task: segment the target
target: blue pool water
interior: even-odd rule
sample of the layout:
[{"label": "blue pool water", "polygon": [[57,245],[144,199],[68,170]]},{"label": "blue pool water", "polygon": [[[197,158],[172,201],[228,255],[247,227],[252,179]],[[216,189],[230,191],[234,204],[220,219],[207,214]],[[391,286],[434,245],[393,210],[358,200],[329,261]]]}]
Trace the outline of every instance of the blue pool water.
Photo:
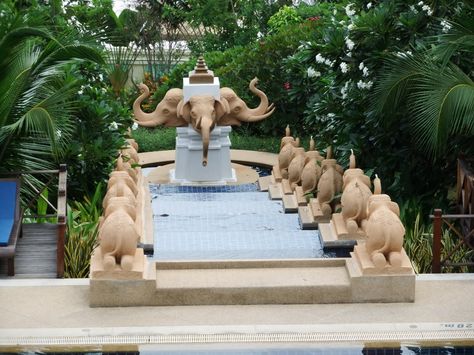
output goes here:
[{"label": "blue pool water", "polygon": [[192,186],[150,185],[154,225],[154,259],[163,260],[177,259],[182,260],[261,259],[309,258],[324,256],[317,231],[300,230],[297,214],[284,214],[281,201],[271,201],[267,193],[259,192],[255,183],[242,185],[214,186]]}]

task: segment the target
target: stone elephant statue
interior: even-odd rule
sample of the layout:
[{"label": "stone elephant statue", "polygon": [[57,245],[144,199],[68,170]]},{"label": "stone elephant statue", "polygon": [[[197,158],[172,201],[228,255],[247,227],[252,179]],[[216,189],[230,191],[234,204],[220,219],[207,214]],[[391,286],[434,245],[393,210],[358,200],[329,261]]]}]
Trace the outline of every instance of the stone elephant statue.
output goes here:
[{"label": "stone elephant statue", "polygon": [[139,125],[147,127],[154,127],[158,125],[164,125],[170,127],[175,127],[191,125],[203,137],[203,166],[207,166],[207,157],[210,133],[216,125],[224,126],[229,125],[239,125],[243,122],[255,122],[265,119],[273,113],[274,109],[273,105],[269,105],[266,95],[260,90],[255,87],[258,81],[256,78],[250,82],[249,87],[252,92],[260,98],[260,103],[257,108],[251,109],[243,102],[231,88],[220,88],[220,99],[218,100],[212,96],[206,95],[200,95],[192,96],[189,101],[183,102],[183,90],[174,88],[168,91],[163,99],[157,106],[154,112],[146,113],[141,109],[141,104],[143,100],[149,96],[149,89],[143,84],[138,85],[143,93],[134,101],[133,109],[135,120]]},{"label": "stone elephant statue", "polygon": [[116,197],[123,197],[127,199],[131,204],[136,205],[137,202],[136,197],[138,193],[138,189],[133,179],[129,176],[127,172],[123,171],[113,171],[110,175],[107,188],[107,192],[103,200],[103,206],[106,210],[110,202],[110,200]]},{"label": "stone elephant statue", "polygon": [[319,180],[318,185],[318,190],[317,199],[319,203],[322,213],[326,216],[330,216],[335,208],[335,199],[338,194],[342,191],[342,167],[338,165],[336,159],[326,159],[322,161],[322,174]]},{"label": "stone elephant statue", "polygon": [[309,149],[306,154],[305,164],[301,174],[301,184],[304,196],[308,194],[313,193],[317,190],[317,186],[321,175],[321,163],[324,159],[320,154],[315,148],[315,143],[312,136],[311,138]]},{"label": "stone elephant statue", "polygon": [[302,172],[304,168],[306,160],[305,150],[301,147],[295,149],[294,156],[290,163],[288,167],[288,181],[293,192],[299,183],[300,185]]},{"label": "stone elephant statue", "polygon": [[405,229],[399,218],[400,213],[398,204],[392,201],[388,195],[380,193],[380,181],[377,177],[374,181],[375,187],[373,195],[368,198],[367,209],[368,218],[365,229],[367,236],[366,247],[374,265],[378,268],[384,268],[387,262],[392,266],[399,267],[402,263],[402,257],[401,253],[403,246],[403,242]]},{"label": "stone elephant statue", "polygon": [[364,229],[367,216],[367,203],[369,198],[372,194],[371,189],[371,182],[369,177],[365,175],[363,169],[356,168],[355,157],[353,153],[351,153],[350,160],[350,167],[344,172],[343,179],[343,192],[341,197],[342,215],[349,233],[357,233],[358,229],[360,228]]},{"label": "stone elephant statue", "polygon": [[105,212],[105,217],[100,225],[99,232],[99,245],[103,258],[103,265],[104,269],[109,271],[114,270],[117,264],[120,265],[121,269],[127,271],[132,271],[137,246],[137,242],[139,238],[133,217],[135,208],[125,199],[119,197],[112,200]]}]

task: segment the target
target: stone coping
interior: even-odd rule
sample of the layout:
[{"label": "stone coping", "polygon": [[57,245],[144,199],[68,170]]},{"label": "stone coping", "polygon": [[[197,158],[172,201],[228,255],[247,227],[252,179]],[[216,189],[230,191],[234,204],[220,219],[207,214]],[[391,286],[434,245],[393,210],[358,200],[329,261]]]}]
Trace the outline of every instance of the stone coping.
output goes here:
[{"label": "stone coping", "polygon": [[0,280],[0,311],[2,318],[0,325],[0,347],[27,345],[56,346],[74,345],[155,344],[263,343],[268,342],[322,342],[326,343],[355,342],[369,343],[378,342],[448,342],[457,341],[474,343],[474,310],[470,297],[474,292],[474,274],[445,274],[439,275],[419,275],[416,279],[416,295],[414,303],[383,304],[314,304],[284,305],[210,306],[137,307],[119,308],[89,308],[89,279],[75,280]]},{"label": "stone coping", "polygon": [[[234,162],[249,165],[255,165],[270,168],[278,162],[278,154],[245,150],[239,150],[231,149],[230,151],[231,161]],[[139,153],[140,163],[143,167],[155,166],[172,163],[175,161],[175,150],[166,150],[164,151],[159,151]]]}]

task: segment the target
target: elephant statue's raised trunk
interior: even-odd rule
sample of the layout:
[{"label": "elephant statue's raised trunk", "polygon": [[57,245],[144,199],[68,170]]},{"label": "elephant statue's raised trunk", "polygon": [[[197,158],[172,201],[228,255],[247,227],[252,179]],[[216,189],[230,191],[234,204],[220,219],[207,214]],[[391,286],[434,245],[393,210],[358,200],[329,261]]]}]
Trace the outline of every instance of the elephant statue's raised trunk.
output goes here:
[{"label": "elephant statue's raised trunk", "polygon": [[269,105],[268,99],[265,93],[257,88],[255,84],[258,84],[258,80],[259,79],[255,78],[250,81],[249,87],[250,91],[260,98],[260,103],[256,108],[248,110],[249,116],[247,120],[243,119],[247,122],[253,122],[261,120],[269,116],[273,113],[275,109],[273,104]]},{"label": "elephant statue's raised trunk", "polygon": [[151,113],[144,112],[141,108],[141,104],[150,94],[149,88],[143,84],[139,84],[139,88],[141,89],[142,93],[135,101],[133,105],[133,111],[135,118],[135,122],[144,127],[154,127],[160,125],[164,125],[170,127],[182,126],[188,123],[177,116],[177,107],[183,96],[181,89],[172,89],[168,91],[162,101],[157,105],[155,110]]},{"label": "elephant statue's raised trunk", "polygon": [[256,85],[259,79],[255,78],[249,83],[249,88],[254,94],[260,98],[260,104],[255,108],[251,109],[246,104],[232,89],[225,87],[220,89],[221,99],[228,104],[228,113],[219,121],[219,125],[239,125],[243,122],[254,122],[262,120],[271,115],[275,109],[273,105],[269,105],[268,99],[264,92],[256,88]]}]

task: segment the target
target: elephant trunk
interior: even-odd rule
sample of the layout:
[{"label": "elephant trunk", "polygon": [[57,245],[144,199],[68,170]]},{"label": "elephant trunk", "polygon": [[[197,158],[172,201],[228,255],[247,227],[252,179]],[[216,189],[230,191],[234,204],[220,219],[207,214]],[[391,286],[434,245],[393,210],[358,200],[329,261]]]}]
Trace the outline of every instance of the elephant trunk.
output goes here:
[{"label": "elephant trunk", "polygon": [[202,139],[203,147],[203,155],[202,166],[206,167],[208,162],[208,153],[210,137],[210,133],[213,127],[213,123],[211,119],[202,119],[200,123],[200,130]]},{"label": "elephant trunk", "polygon": [[252,109],[248,109],[246,117],[241,120],[248,122],[254,122],[262,120],[266,118],[272,114],[275,109],[273,105],[269,105],[268,99],[265,93],[257,88],[256,89],[256,85],[259,79],[255,78],[250,82],[249,87],[250,91],[260,98],[260,103],[256,108]]},{"label": "elephant trunk", "polygon": [[155,112],[149,113],[144,112],[141,108],[141,104],[143,100],[147,98],[150,94],[149,88],[144,84],[139,84],[139,88],[142,90],[142,94],[134,101],[133,106],[133,110],[135,121],[140,125],[146,127],[154,127],[162,123],[156,119],[156,115]]}]

